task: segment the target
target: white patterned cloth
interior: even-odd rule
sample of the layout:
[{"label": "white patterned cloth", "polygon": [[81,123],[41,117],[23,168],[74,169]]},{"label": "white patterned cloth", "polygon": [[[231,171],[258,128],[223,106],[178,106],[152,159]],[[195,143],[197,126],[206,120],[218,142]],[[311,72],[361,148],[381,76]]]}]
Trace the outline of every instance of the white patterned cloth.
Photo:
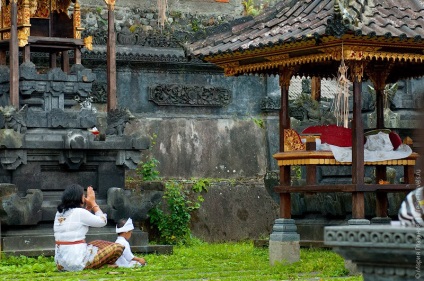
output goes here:
[{"label": "white patterned cloth", "polygon": [[[367,140],[364,146],[364,161],[369,162],[382,161],[389,160],[400,159],[408,157],[412,153],[412,149],[408,145],[402,144],[395,150],[393,150],[393,146],[387,133],[379,132],[378,134],[367,136]],[[333,154],[335,159],[339,162],[352,162],[352,147],[340,147],[332,145],[328,145]]]},{"label": "white patterned cloth", "polygon": [[[72,242],[81,240],[85,240],[86,234],[90,227],[104,227],[107,223],[107,215],[100,211],[99,211],[94,214],[82,208],[74,208],[62,213],[57,212],[54,221],[54,235],[56,241]],[[55,250],[55,262],[61,266],[67,271],[78,271],[83,270],[88,262],[91,262],[97,253],[98,248],[92,245],[85,243],[78,243],[80,244],[66,245],[56,245]]]},{"label": "white patterned cloth", "polygon": [[115,263],[117,265],[120,267],[131,267],[142,266],[142,264],[137,261],[133,260],[134,256],[132,253],[131,248],[129,243],[124,237],[120,236],[118,236],[115,242],[120,244],[124,246],[125,248],[123,253]]}]

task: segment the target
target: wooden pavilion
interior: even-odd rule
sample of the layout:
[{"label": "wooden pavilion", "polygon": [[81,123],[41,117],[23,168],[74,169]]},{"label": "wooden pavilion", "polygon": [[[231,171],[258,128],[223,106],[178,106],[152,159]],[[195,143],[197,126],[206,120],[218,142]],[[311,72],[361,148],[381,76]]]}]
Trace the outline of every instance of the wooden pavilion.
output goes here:
[{"label": "wooden pavilion", "polygon": [[[0,0],[0,65],[7,65],[7,50],[9,54],[10,80],[10,104],[19,108],[19,50],[22,54],[22,63],[31,62],[31,52],[49,53],[50,68],[57,68],[57,59],[60,55],[61,70],[68,74],[70,70],[70,62],[69,51],[73,51],[75,64],[81,64],[81,51],[83,47],[91,49],[91,37],[82,39],[81,13],[79,0]],[[116,57],[114,19],[115,0],[105,0],[108,10],[108,33],[107,70],[108,94],[107,107],[108,111],[117,107],[116,88]]]},{"label": "wooden pavilion", "polygon": [[[280,152],[274,155],[280,167],[280,185],[275,189],[280,195],[280,218],[291,219],[290,192],[352,192],[352,219],[364,219],[364,192],[377,192],[377,217],[387,217],[387,192],[405,192],[415,188],[414,179],[414,167],[417,157],[416,153],[405,159],[390,161],[364,162],[364,128],[361,116],[362,82],[368,80],[372,82],[377,94],[377,128],[384,128],[383,97],[385,85],[399,80],[424,76],[424,2],[419,0],[303,0],[301,1],[281,1],[255,18],[249,17],[238,19],[222,26],[214,31],[206,31],[207,38],[194,42],[188,46],[193,54],[224,69],[225,75],[232,76],[252,74],[279,75],[281,90],[281,109],[279,114],[280,130]],[[288,113],[288,90],[292,76],[301,76],[319,78],[331,78],[336,77],[342,58],[349,68],[348,78],[353,82],[352,161],[352,183],[341,185],[316,185],[315,180],[316,165],[342,165],[333,159],[331,152],[309,151],[284,151],[284,130],[290,128],[290,119]],[[385,179],[386,166],[401,165],[405,167],[405,184],[364,184],[364,165],[376,166],[377,179]],[[290,165],[306,165],[308,169],[307,185],[302,187],[290,187]]]},{"label": "wooden pavilion", "polygon": [[[50,68],[56,68],[57,55],[61,54],[61,67],[64,72],[70,72],[68,51],[73,50],[76,65],[81,63],[81,48],[85,45],[81,37],[81,19],[80,8],[78,0],[1,0],[0,13],[0,64],[6,65],[7,61],[6,54],[9,50],[10,81],[10,101],[12,106],[19,107],[19,51],[22,51],[22,62],[29,62],[31,59],[31,52],[39,52],[48,53],[50,58]],[[68,9],[73,2],[73,14],[68,16]]]}]

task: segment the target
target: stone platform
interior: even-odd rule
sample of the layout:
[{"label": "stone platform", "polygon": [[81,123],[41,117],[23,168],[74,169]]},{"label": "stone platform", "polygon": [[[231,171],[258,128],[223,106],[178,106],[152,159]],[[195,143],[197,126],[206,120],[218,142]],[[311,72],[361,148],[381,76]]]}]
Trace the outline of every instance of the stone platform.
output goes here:
[{"label": "stone platform", "polygon": [[421,266],[424,256],[424,247],[422,241],[424,230],[423,228],[407,227],[384,225],[351,225],[349,226],[335,226],[325,227],[324,239],[325,245],[329,246],[344,258],[356,264],[363,275],[364,281],[381,281],[385,280],[398,281],[405,281],[422,280],[424,275],[421,270]]},{"label": "stone platform", "polygon": [[[3,229],[3,233],[1,233],[1,249],[4,254],[17,256],[21,255],[30,256],[53,256],[55,242],[52,224],[44,224],[33,227],[17,228],[6,230]],[[169,245],[148,245],[148,233],[136,229],[133,232],[130,242],[132,252],[145,254],[149,253],[168,254],[172,254],[173,250],[173,246]],[[90,228],[90,229],[86,236],[86,241],[89,242],[95,240],[115,241],[117,235],[115,232],[115,226],[110,225],[100,228]]]}]

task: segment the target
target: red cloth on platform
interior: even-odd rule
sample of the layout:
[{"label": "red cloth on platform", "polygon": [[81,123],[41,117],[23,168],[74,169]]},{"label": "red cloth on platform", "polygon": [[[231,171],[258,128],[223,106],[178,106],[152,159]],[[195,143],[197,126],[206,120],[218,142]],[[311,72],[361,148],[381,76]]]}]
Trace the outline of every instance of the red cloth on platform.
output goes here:
[{"label": "red cloth on platform", "polygon": [[321,143],[325,143],[341,147],[352,147],[352,130],[349,128],[345,128],[341,126],[333,125],[318,125],[316,126],[311,126],[307,128],[302,131],[303,134],[321,134]]}]

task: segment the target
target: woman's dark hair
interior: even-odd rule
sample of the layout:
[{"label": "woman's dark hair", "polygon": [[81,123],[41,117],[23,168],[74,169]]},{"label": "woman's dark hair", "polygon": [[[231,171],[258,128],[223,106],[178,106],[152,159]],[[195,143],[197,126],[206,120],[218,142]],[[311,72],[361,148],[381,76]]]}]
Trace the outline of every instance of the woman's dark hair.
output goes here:
[{"label": "woman's dark hair", "polygon": [[82,199],[83,194],[84,196],[84,188],[81,186],[77,184],[72,184],[68,186],[67,186],[62,195],[61,202],[58,206],[57,209],[60,213],[64,212],[70,209],[75,208],[81,207],[81,204],[83,204]]}]

